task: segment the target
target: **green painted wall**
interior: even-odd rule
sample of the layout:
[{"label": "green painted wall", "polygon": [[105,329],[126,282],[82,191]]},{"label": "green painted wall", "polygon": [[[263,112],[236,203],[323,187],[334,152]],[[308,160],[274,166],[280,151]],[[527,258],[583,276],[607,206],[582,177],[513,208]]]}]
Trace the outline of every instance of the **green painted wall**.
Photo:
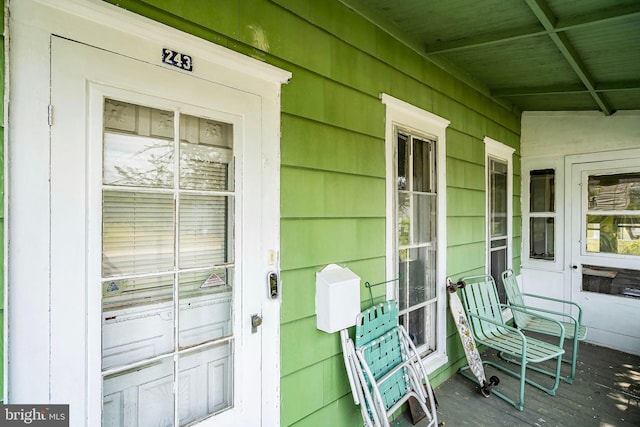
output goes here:
[{"label": "green painted wall", "polygon": [[[484,220],[484,139],[485,135],[515,148],[514,165],[514,224],[520,224],[519,190],[520,186],[520,117],[452,77],[336,0],[231,0],[214,2],[203,0],[108,0],[116,5],[293,72],[293,79],[282,91],[281,254],[283,293],[281,327],[282,379],[281,384],[281,413],[283,426],[361,426],[359,409],[353,405],[342,359],[338,334],[328,335],[315,328],[315,273],[328,263],[347,265],[365,281],[377,282],[385,279],[385,179],[384,139],[385,109],[378,96],[382,91],[452,121],[447,133],[447,274],[455,278],[484,271],[485,255]],[[452,364],[433,374],[434,386],[442,382],[461,365],[464,354],[449,319],[447,349]],[[520,225],[514,227],[514,266],[520,266]]]}]

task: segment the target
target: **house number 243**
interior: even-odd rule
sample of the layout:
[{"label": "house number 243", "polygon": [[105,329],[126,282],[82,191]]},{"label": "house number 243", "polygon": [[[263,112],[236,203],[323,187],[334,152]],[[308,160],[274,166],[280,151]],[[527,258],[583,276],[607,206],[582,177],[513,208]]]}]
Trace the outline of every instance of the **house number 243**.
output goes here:
[{"label": "house number 243", "polygon": [[166,64],[171,65],[186,71],[193,71],[193,66],[192,57],[188,55],[166,48],[162,48],[162,62]]}]

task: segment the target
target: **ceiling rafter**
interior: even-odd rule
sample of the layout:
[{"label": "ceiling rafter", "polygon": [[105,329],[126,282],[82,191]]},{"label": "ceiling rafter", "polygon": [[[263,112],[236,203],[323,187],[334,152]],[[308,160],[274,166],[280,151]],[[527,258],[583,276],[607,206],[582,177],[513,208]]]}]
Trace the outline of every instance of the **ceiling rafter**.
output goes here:
[{"label": "ceiling rafter", "polygon": [[437,54],[450,52],[483,46],[491,45],[553,33],[558,33],[576,29],[640,15],[640,2],[629,5],[626,5],[614,8],[609,8],[590,13],[557,20],[551,31],[537,25],[522,27],[501,31],[483,34],[476,36],[436,43],[427,45],[425,51],[429,54]]},{"label": "ceiling rafter", "polygon": [[556,18],[545,1],[541,0],[524,0],[547,31],[549,31],[549,36],[559,50],[582,82],[591,96],[606,115],[612,115],[612,110],[602,95],[595,90],[595,85],[586,67],[568,39],[565,33],[555,33]]},{"label": "ceiling rafter", "polygon": [[[543,95],[565,94],[578,93],[589,93],[584,84],[568,84],[566,85],[556,85],[536,87],[519,87],[495,89],[491,91],[491,96],[502,97],[513,97],[520,96]],[[598,84],[594,90],[599,93],[618,91],[629,91],[631,90],[640,91],[640,81],[626,81],[606,84]]]}]

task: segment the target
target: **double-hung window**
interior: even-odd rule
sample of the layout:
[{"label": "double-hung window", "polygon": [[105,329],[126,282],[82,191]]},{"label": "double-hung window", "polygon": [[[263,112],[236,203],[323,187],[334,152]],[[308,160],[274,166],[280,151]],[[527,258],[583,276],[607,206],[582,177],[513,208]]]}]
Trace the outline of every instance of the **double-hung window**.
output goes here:
[{"label": "double-hung window", "polygon": [[445,319],[446,301],[445,286],[446,251],[445,220],[446,216],[445,181],[445,131],[449,122],[439,117],[387,95],[382,95],[382,100],[386,105],[387,225],[386,277],[388,281],[387,298],[397,299],[400,310],[400,323],[404,326],[425,360],[425,364],[430,371],[446,363],[446,323]]},{"label": "double-hung window", "polygon": [[496,284],[501,302],[506,303],[506,296],[501,281],[501,273],[511,267],[512,242],[512,156],[514,149],[490,138],[485,137],[487,191],[487,273],[492,275]]}]

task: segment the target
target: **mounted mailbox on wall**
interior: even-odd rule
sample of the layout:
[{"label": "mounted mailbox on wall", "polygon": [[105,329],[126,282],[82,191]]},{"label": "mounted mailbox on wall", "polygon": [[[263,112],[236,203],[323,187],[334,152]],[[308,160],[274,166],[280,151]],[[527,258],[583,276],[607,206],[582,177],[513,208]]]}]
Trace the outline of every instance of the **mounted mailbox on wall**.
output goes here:
[{"label": "mounted mailbox on wall", "polygon": [[333,333],[354,325],[356,317],[360,310],[360,278],[347,267],[341,267],[335,264],[330,264],[316,274],[316,302],[317,328],[328,333]]}]

